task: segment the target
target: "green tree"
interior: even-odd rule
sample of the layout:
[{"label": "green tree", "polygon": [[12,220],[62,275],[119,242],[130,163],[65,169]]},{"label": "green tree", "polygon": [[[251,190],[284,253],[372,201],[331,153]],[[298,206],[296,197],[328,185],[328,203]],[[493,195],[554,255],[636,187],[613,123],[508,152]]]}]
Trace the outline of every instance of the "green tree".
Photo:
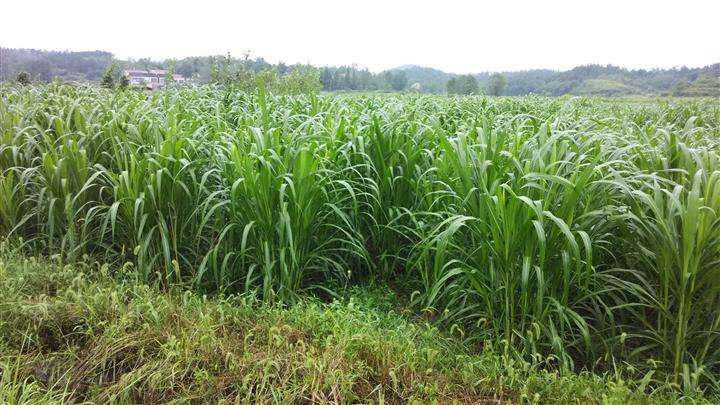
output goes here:
[{"label": "green tree", "polygon": [[446,89],[448,94],[458,94],[457,87],[457,82],[456,78],[452,78],[450,79],[449,79],[446,85]]},{"label": "green tree", "polygon": [[113,88],[115,83],[114,75],[117,68],[117,64],[116,63],[112,63],[105,72],[101,80],[101,83],[102,87],[109,88]]},{"label": "green tree", "polygon": [[400,91],[404,90],[407,85],[407,77],[405,71],[398,71],[394,72],[390,71],[387,71],[383,73],[385,81],[390,85],[391,89],[395,91]]},{"label": "green tree", "polygon": [[472,75],[468,74],[460,77],[460,89],[462,93],[467,95],[480,94],[480,90],[479,85],[477,79]]},{"label": "green tree", "polygon": [[19,72],[16,79],[19,84],[23,85],[29,85],[31,82],[30,76],[27,72],[23,71]]},{"label": "green tree", "polygon": [[277,83],[277,92],[285,94],[304,94],[317,93],[323,88],[320,79],[320,72],[318,69],[311,66],[296,66],[280,77]]},{"label": "green tree", "polygon": [[392,75],[392,78],[391,85],[394,91],[401,91],[405,89],[407,85],[408,80],[407,79],[406,73],[403,71],[399,71]]},{"label": "green tree", "polygon": [[323,89],[328,91],[333,90],[332,85],[333,79],[333,75],[329,68],[326,67],[322,69],[320,76],[320,80]]},{"label": "green tree", "polygon": [[507,80],[505,76],[499,73],[495,73],[490,76],[488,84],[488,89],[487,94],[493,96],[500,96],[504,95],[507,88]]},{"label": "green tree", "polygon": [[451,79],[447,82],[446,86],[448,94],[458,94],[465,95],[480,94],[479,85],[477,79],[473,76],[469,74],[463,75]]},{"label": "green tree", "polygon": [[120,89],[124,90],[128,88],[130,84],[130,80],[128,76],[124,74],[123,74],[120,79],[119,86]]},{"label": "green tree", "polygon": [[209,78],[211,83],[218,84],[220,81],[220,74],[218,66],[218,64],[215,57],[211,56],[208,58],[208,62],[210,67],[210,71]]},{"label": "green tree", "polygon": [[241,79],[239,75],[237,84],[246,92],[252,92],[261,87],[270,92],[275,93],[282,93],[279,89],[279,80],[278,73],[276,68],[269,68],[256,73],[248,69],[244,69],[244,75]]},{"label": "green tree", "polygon": [[176,62],[173,58],[169,63],[169,65],[166,70],[165,81],[165,86],[166,88],[171,85],[174,80],[173,76],[174,76]]}]

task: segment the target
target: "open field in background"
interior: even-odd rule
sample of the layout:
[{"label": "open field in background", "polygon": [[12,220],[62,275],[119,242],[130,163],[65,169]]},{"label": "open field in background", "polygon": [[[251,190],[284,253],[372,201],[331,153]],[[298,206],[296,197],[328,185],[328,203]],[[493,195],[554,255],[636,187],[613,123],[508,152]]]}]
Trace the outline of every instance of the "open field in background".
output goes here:
[{"label": "open field in background", "polygon": [[[720,392],[720,171],[720,104],[719,100],[615,101],[580,98],[496,98],[405,95],[275,96],[199,87],[147,94],[54,84],[31,87],[2,87],[0,110],[0,231],[26,255],[54,256],[54,264],[28,264],[13,252],[2,278],[18,293],[2,298],[9,330],[26,331],[2,336],[4,385],[10,370],[46,385],[45,370],[16,367],[18,351],[45,359],[57,351],[66,372],[61,391],[77,391],[73,378],[88,378],[93,398],[134,398],[149,387],[180,396],[217,391],[222,398],[273,398],[274,389],[290,381],[293,392],[276,392],[289,401],[408,399],[491,398],[552,400],[557,384],[565,384],[566,400],[602,399],[601,391],[621,402],[632,388],[656,399],[713,398]],[[209,371],[209,385],[180,385],[199,377],[162,370],[155,380],[145,367],[163,368],[166,345],[177,344],[178,369],[198,369],[202,342],[177,343],[175,333],[151,341],[152,349],[115,347],[118,342],[101,340],[116,321],[135,331],[147,316],[168,317],[180,335],[183,326],[212,321],[213,339],[238,339],[254,327],[273,344],[269,324],[278,323],[281,345],[293,340],[283,329],[289,315],[303,318],[291,327],[328,337],[339,346],[311,344],[304,370],[280,377],[265,371],[240,382],[228,359],[205,365],[234,371]],[[409,311],[439,327],[453,339],[427,343],[431,353],[452,353],[433,360],[404,346],[421,334],[438,334],[433,328],[398,337],[398,357],[352,345],[356,338],[349,332],[325,332],[325,321],[308,319],[346,310],[349,290],[372,297],[366,285],[391,287]],[[41,283],[26,291],[12,283],[25,277],[29,265],[42,277],[78,275],[77,287],[70,280],[50,294]],[[201,314],[219,307],[245,322],[234,337],[221,314],[205,319]],[[366,371],[350,376],[356,366],[322,364],[326,350],[352,350],[339,357]],[[59,343],[43,348],[42,318],[61,326],[52,335]],[[367,334],[386,335],[394,322],[404,329],[407,319],[390,317]],[[292,356],[263,347],[226,354],[240,362],[255,349],[268,356]],[[153,305],[127,304],[136,289],[140,300],[175,307],[161,314]],[[213,391],[217,378],[231,380],[228,390]],[[201,294],[218,295],[200,311]],[[381,338],[364,343],[384,351]],[[108,349],[87,360],[78,354]],[[337,381],[324,372],[339,367]],[[453,355],[473,357],[467,366]],[[284,358],[272,368],[298,360]],[[85,263],[108,263],[104,270]],[[220,298],[235,293],[247,298]]]}]

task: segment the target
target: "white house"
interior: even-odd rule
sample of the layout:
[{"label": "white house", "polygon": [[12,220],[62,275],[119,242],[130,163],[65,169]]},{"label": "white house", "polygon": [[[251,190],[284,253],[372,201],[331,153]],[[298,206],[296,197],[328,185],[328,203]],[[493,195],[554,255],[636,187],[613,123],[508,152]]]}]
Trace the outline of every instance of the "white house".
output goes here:
[{"label": "white house", "polygon": [[[129,80],[131,85],[144,86],[149,89],[157,89],[164,88],[166,79],[168,74],[168,70],[125,70],[124,74]],[[182,75],[178,74],[173,74],[172,77],[173,82],[185,82],[186,78]]]}]

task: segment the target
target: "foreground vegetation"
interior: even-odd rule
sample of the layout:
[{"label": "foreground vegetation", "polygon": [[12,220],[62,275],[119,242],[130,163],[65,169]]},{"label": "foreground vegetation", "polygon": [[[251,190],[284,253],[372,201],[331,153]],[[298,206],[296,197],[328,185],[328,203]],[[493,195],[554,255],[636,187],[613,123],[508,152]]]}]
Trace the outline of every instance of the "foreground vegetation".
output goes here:
[{"label": "foreground vegetation", "polygon": [[670,387],[686,396],[716,395],[720,370],[720,310],[720,277],[720,175],[717,150],[720,133],[720,108],[717,101],[623,105],[588,99],[497,99],[418,96],[388,97],[274,96],[203,87],[146,94],[57,85],[33,87],[3,87],[0,109],[0,232],[22,240],[27,252],[56,255],[70,264],[86,256],[121,269],[138,281],[169,291],[178,288],[213,294],[246,294],[269,304],[293,304],[302,309],[308,293],[324,299],[342,297],[351,285],[388,283],[409,299],[409,306],[477,351],[492,346],[506,364],[528,364],[565,375],[586,369],[603,376],[621,369],[624,377],[640,382],[648,390]]},{"label": "foreground vegetation", "polygon": [[209,298],[176,288],[163,292],[142,283],[133,272],[96,263],[62,264],[59,258],[47,259],[28,258],[4,244],[0,249],[0,403],[27,404],[66,402],[113,403],[156,403],[172,401],[261,403],[398,402],[480,403],[529,402],[576,403],[622,403],[669,402],[683,399],[666,388],[645,394],[646,382],[625,382],[623,365],[603,378],[587,373],[562,377],[531,364],[504,358],[490,347],[475,355],[425,322],[412,321],[388,289],[351,289],[344,298],[327,303],[308,298],[287,309],[262,304],[250,296]]}]

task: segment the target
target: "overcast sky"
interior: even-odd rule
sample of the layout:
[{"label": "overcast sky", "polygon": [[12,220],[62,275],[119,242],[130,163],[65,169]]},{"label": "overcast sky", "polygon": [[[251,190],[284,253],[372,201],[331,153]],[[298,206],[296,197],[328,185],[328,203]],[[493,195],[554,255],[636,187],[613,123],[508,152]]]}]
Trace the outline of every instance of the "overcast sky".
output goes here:
[{"label": "overcast sky", "polygon": [[2,0],[0,7],[0,46],[64,50],[108,50],[120,58],[150,57],[154,59],[228,53],[240,57],[246,50],[271,62],[308,62],[318,66],[327,65],[357,64],[375,71],[406,64],[429,66],[457,73],[538,68],[567,69],[587,63],[613,64],[633,68],[700,66],[720,62],[720,0],[606,0],[602,1],[584,0],[423,1],[370,0],[358,1],[267,0],[259,1],[190,1],[124,0],[120,1],[42,0]]}]

